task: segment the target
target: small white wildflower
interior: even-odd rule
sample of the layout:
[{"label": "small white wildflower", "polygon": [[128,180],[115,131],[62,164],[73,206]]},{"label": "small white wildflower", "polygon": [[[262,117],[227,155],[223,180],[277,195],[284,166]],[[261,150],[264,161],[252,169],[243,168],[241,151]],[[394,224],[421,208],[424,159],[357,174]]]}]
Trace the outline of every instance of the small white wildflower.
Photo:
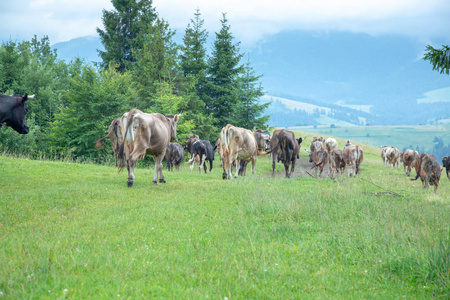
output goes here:
[{"label": "small white wildflower", "polygon": [[0,292],[0,297],[3,297],[4,295],[4,294],[1,290]]},{"label": "small white wildflower", "polygon": [[63,292],[65,295],[68,291],[68,289],[64,289]]},{"label": "small white wildflower", "polygon": [[224,297],[224,300],[228,300],[228,297]]},{"label": "small white wildflower", "polygon": [[154,227],[152,227],[152,230],[154,230]]},{"label": "small white wildflower", "polygon": [[76,248],[76,251],[79,252],[79,248]]},{"label": "small white wildflower", "polygon": [[365,274],[366,273],[369,271],[365,270]]},{"label": "small white wildflower", "polygon": [[264,272],[267,272],[267,269],[264,269]]}]

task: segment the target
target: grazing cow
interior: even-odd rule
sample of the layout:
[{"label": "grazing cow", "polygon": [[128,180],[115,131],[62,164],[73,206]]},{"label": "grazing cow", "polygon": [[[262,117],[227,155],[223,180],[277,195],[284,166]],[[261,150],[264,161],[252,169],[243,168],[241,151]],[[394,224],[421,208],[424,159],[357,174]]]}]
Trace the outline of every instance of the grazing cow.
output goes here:
[{"label": "grazing cow", "polygon": [[240,166],[239,160],[243,160],[247,162],[252,162],[252,174],[254,174],[258,148],[256,140],[252,132],[246,129],[233,126],[229,124],[222,128],[220,135],[220,151],[223,168],[223,179],[231,179],[232,175],[232,167],[234,162],[236,166],[235,178],[238,177]]},{"label": "grazing cow", "polygon": [[329,152],[330,160],[330,176],[333,176],[335,171],[338,175],[341,173],[345,170],[345,162],[343,158],[343,150],[339,149],[333,149]]},{"label": "grazing cow", "polygon": [[313,167],[311,168],[315,168],[315,175],[317,176],[319,172],[319,176],[321,176],[323,171],[324,166],[328,163],[329,159],[329,155],[327,150],[323,147],[322,146],[318,148],[317,148],[311,153],[311,157],[313,162]]},{"label": "grazing cow", "polygon": [[363,150],[360,146],[354,145],[350,145],[343,150],[343,156],[345,163],[349,167],[348,172],[348,176],[350,177],[355,176],[359,173],[359,169],[360,165],[363,161]]},{"label": "grazing cow", "polygon": [[269,128],[268,124],[267,127],[265,131],[261,129],[256,129],[256,126],[254,126],[253,130],[254,132],[253,133],[257,142],[258,146],[258,149],[260,152],[264,152],[268,150],[269,149],[269,145],[271,138],[270,134],[268,132]]},{"label": "grazing cow", "polygon": [[97,140],[96,145],[97,148],[102,148],[102,144],[105,139],[109,137],[111,141],[111,144],[114,155],[116,167],[118,167],[118,154],[120,146],[123,141],[123,132],[124,132],[121,120],[121,118],[117,118],[112,121],[108,129],[109,133],[104,137],[100,139]]},{"label": "grazing cow", "polygon": [[136,109],[132,109],[127,116],[127,123],[125,127],[125,131],[124,140],[120,146],[119,155],[120,158],[119,171],[125,167],[125,159],[128,172],[128,178],[127,183],[128,187],[132,187],[135,178],[134,173],[134,169],[137,159],[145,154],[152,155],[155,162],[155,173],[153,183],[158,185],[158,172],[160,176],[159,182],[166,183],[162,170],[163,170],[162,160],[166,152],[169,142],[177,141],[177,123],[181,114],[173,116],[165,116],[158,113],[148,114]]},{"label": "grazing cow", "polygon": [[173,171],[173,166],[175,165],[177,171],[179,171],[180,166],[184,159],[184,149],[181,145],[172,143],[170,143],[167,148],[166,151],[165,156],[167,163],[167,167],[168,171]]},{"label": "grazing cow", "polygon": [[403,152],[402,158],[404,169],[405,172],[407,176],[410,176],[412,166],[416,168],[416,172],[418,172],[419,162],[419,155],[417,151],[408,149]]},{"label": "grazing cow", "polygon": [[205,163],[205,160],[209,161],[210,165],[209,174],[213,167],[214,154],[217,147],[213,147],[209,141],[205,140],[197,140],[192,143],[192,145],[190,141],[188,146],[191,150],[191,158],[188,162],[192,165],[190,167],[191,173],[194,166],[195,158],[198,156],[200,160],[199,167],[200,174],[203,166],[206,174],[207,170],[207,167]]},{"label": "grazing cow", "polygon": [[[276,165],[277,161],[281,161],[284,165],[285,169],[285,177],[290,178],[294,172],[296,160],[298,156],[300,147],[299,146],[302,141],[295,139],[295,134],[291,131],[283,129],[278,129],[273,132],[273,136],[270,142],[270,154],[271,152],[273,162],[272,165],[273,170],[272,175],[274,175]],[[291,165],[291,170],[289,173],[289,165]]]},{"label": "grazing cow", "polygon": [[449,176],[450,170],[450,156],[446,157],[443,157],[442,160],[443,167],[447,170],[446,171],[447,176],[450,180],[450,174]]},{"label": "grazing cow", "polygon": [[388,162],[391,168],[394,168],[396,164],[397,166],[397,170],[399,167],[399,159],[400,153],[398,149],[394,147],[385,147],[384,149],[383,147],[385,162],[385,166]]},{"label": "grazing cow", "polygon": [[28,111],[28,107],[27,100],[32,98],[36,95],[28,96],[27,94],[23,95],[14,95],[10,96],[8,95],[0,94],[0,127],[5,123],[6,125],[11,127],[20,134],[28,134],[29,130],[26,119],[26,115]]},{"label": "grazing cow", "polygon": [[434,155],[430,155],[425,153],[422,153],[419,158],[419,170],[415,178],[410,180],[416,180],[420,177],[424,188],[428,188],[428,184],[435,186],[434,192],[438,189],[441,173],[441,167],[437,161]]}]

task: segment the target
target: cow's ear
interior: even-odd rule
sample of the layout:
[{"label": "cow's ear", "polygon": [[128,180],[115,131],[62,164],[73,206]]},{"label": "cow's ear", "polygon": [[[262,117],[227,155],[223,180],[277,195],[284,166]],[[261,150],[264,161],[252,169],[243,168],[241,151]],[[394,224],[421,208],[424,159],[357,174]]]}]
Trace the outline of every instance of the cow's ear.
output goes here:
[{"label": "cow's ear", "polygon": [[175,115],[174,118],[174,122],[178,122],[179,119],[181,115],[181,112],[179,115]]}]

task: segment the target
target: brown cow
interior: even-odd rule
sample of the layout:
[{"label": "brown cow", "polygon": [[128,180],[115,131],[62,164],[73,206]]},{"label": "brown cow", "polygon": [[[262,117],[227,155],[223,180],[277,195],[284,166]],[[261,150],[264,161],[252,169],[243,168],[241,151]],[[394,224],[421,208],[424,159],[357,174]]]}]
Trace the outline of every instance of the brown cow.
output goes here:
[{"label": "brown cow", "polygon": [[251,131],[243,128],[233,126],[229,124],[222,128],[220,135],[220,152],[223,168],[223,179],[232,179],[232,167],[234,162],[236,166],[235,178],[238,177],[240,166],[239,160],[243,160],[247,162],[252,161],[252,174],[254,174],[258,147],[255,137]]},{"label": "brown cow", "polygon": [[422,153],[419,158],[419,170],[415,178],[410,180],[417,180],[420,176],[424,188],[428,188],[428,183],[435,186],[434,192],[438,189],[441,173],[441,167],[437,161],[434,155],[430,155],[425,153]]},{"label": "brown cow", "polygon": [[330,175],[332,170],[331,157],[331,153],[333,149],[337,149],[338,145],[337,141],[333,138],[330,137],[325,140],[325,143],[324,143],[329,155],[329,169]]},{"label": "brown cow", "polygon": [[325,147],[324,144],[324,138],[322,137],[313,137],[313,139],[311,142],[309,154],[309,162],[313,162],[313,160],[312,155],[315,150],[321,148],[321,147]]},{"label": "brown cow", "polygon": [[317,149],[317,148],[313,151],[311,157],[313,161],[313,167],[311,168],[315,168],[316,176],[319,171],[320,171],[319,176],[322,174],[324,166],[328,163],[329,159],[328,151],[323,147],[321,145],[321,147]]},{"label": "brown cow", "polygon": [[124,132],[121,120],[121,118],[117,118],[112,121],[108,129],[109,133],[104,137],[100,139],[97,140],[96,145],[97,148],[102,148],[102,144],[105,139],[109,137],[111,142],[112,149],[114,154],[115,162],[116,167],[118,167],[118,154],[120,146],[123,141],[123,132]]},{"label": "brown cow", "polygon": [[160,175],[159,182],[165,183],[166,181],[162,172],[163,168],[162,161],[166,152],[169,142],[177,141],[177,123],[181,114],[173,116],[165,116],[158,113],[148,114],[136,109],[132,109],[128,114],[127,124],[125,130],[124,140],[121,145],[119,152],[120,161],[119,170],[125,168],[125,159],[128,172],[128,178],[127,183],[128,187],[132,186],[135,178],[134,173],[134,169],[137,159],[145,154],[152,155],[155,162],[155,173],[153,183],[158,185],[158,171]]},{"label": "brown cow", "polygon": [[345,162],[343,158],[343,150],[339,149],[332,149],[329,154],[330,158],[330,176],[333,176],[335,171],[338,175],[341,173],[345,170]]},{"label": "brown cow", "polygon": [[408,149],[403,152],[402,158],[404,169],[405,172],[407,176],[410,176],[412,166],[416,168],[416,172],[418,172],[419,162],[419,155],[417,151]]},{"label": "brown cow", "polygon": [[395,165],[397,165],[397,169],[399,169],[399,160],[400,154],[399,150],[395,147],[384,147],[382,151],[382,152],[384,152],[385,165],[387,165],[388,162],[391,168],[395,168]]},{"label": "brown cow", "polygon": [[359,172],[359,167],[363,160],[363,151],[362,147],[355,145],[350,145],[343,150],[343,157],[346,165],[348,165],[348,175],[349,177],[356,176]]},{"label": "brown cow", "polygon": [[449,180],[450,178],[450,174],[449,176],[450,170],[450,156],[446,157],[442,157],[442,163],[443,167],[446,169],[446,173]]},{"label": "brown cow", "polygon": [[[294,172],[296,160],[299,153],[299,146],[301,142],[295,138],[294,132],[288,130],[282,129],[278,129],[273,132],[273,136],[270,142],[270,154],[271,152],[273,162],[272,165],[273,170],[272,175],[274,175],[276,164],[279,160],[283,163],[285,168],[285,177],[290,178]],[[289,173],[289,165],[291,165],[291,170]]]}]

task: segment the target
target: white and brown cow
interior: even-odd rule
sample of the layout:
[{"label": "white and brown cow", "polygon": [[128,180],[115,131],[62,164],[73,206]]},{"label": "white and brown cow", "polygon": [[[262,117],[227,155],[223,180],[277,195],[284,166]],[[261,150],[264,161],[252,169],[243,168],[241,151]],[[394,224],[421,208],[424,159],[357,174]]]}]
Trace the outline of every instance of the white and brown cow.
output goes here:
[{"label": "white and brown cow", "polygon": [[343,158],[343,150],[339,149],[333,149],[329,152],[330,160],[330,176],[333,177],[335,173],[339,175],[341,172],[342,174],[345,169],[345,162]]},{"label": "white and brown cow", "polygon": [[349,177],[356,176],[359,172],[360,165],[363,161],[363,148],[357,145],[350,145],[343,150],[343,156],[345,163],[348,167],[348,175]]},{"label": "white and brown cow", "polygon": [[152,156],[155,162],[155,173],[153,183],[158,185],[158,172],[159,174],[159,182],[165,183],[166,181],[162,172],[163,168],[162,161],[169,143],[177,141],[177,123],[181,114],[173,116],[165,116],[158,113],[148,114],[136,109],[132,109],[127,116],[127,123],[125,129],[124,141],[121,145],[119,152],[120,161],[119,170],[123,169],[126,164],[128,171],[128,178],[127,183],[129,188],[132,186],[135,178],[134,173],[134,169],[137,159],[147,154]]},{"label": "white and brown cow", "polygon": [[402,158],[404,169],[405,172],[407,176],[410,176],[411,171],[412,167],[415,167],[416,171],[417,172],[418,172],[419,162],[419,155],[417,151],[409,149],[408,149],[403,152]]},{"label": "white and brown cow", "polygon": [[220,135],[220,152],[223,169],[223,179],[232,179],[232,172],[233,162],[236,167],[235,179],[239,174],[239,170],[241,165],[239,161],[243,160],[247,162],[252,162],[252,175],[255,171],[256,159],[258,151],[258,147],[257,142],[252,132],[249,130],[228,124],[228,125],[222,128]]},{"label": "white and brown cow", "polygon": [[317,175],[321,176],[323,171],[324,166],[329,162],[329,155],[327,150],[322,146],[319,146],[321,147],[315,149],[310,155],[313,162],[313,167],[311,168],[315,168],[315,174],[317,177]]},{"label": "white and brown cow", "polygon": [[331,175],[332,170],[331,157],[331,155],[330,155],[333,149],[337,149],[338,145],[336,139],[330,137],[325,140],[325,148],[327,149],[329,156],[329,171]]},{"label": "white and brown cow", "polygon": [[435,193],[439,185],[440,178],[441,174],[441,167],[437,161],[434,155],[430,155],[425,153],[422,153],[419,158],[419,170],[415,178],[410,180],[416,180],[420,177],[422,182],[423,188],[428,188],[428,184],[435,186],[434,191]]},{"label": "white and brown cow", "polygon": [[[399,150],[395,147],[383,147],[382,150],[382,157],[384,156],[384,161],[385,165],[389,164],[390,167],[393,168],[397,165],[397,169],[399,169],[399,162],[400,154]],[[384,155],[383,154],[384,151]]]}]

